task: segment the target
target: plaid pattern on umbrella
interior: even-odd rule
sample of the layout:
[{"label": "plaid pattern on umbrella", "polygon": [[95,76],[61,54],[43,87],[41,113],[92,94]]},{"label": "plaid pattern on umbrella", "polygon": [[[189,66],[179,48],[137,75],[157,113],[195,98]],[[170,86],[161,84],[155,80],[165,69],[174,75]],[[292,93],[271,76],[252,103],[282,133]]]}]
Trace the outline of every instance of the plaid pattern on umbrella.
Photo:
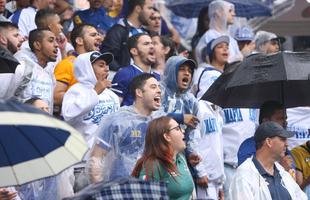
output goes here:
[{"label": "plaid pattern on umbrella", "polygon": [[121,178],[111,182],[105,183],[99,183],[91,185],[86,188],[78,193],[74,197],[66,198],[66,200],[79,200],[86,199],[107,200],[121,200],[125,199],[146,200],[156,199],[157,200],[169,200],[166,183],[165,182],[151,181],[146,181],[130,177],[125,178]]}]

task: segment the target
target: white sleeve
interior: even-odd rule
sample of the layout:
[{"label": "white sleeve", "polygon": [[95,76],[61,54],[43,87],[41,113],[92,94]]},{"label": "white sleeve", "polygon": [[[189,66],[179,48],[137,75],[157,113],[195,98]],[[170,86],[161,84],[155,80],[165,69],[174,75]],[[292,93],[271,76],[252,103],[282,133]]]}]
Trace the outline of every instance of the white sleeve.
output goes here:
[{"label": "white sleeve", "polygon": [[239,174],[236,174],[236,175],[233,179],[230,185],[229,192],[229,198],[235,200],[256,199],[254,198],[254,194],[250,191],[252,191],[252,189],[248,183],[242,178],[237,175]]},{"label": "white sleeve", "polygon": [[197,96],[196,94],[197,99],[201,99],[201,98],[209,88],[219,76],[219,75],[215,74],[218,73],[217,71],[213,70],[205,70],[207,71],[203,71],[200,76],[202,77],[198,77],[197,90]]},{"label": "white sleeve", "polygon": [[29,37],[29,35],[30,31],[35,29],[37,28],[35,22],[34,23],[35,17],[35,13],[31,12],[30,13],[28,9],[23,9],[25,10],[22,10],[18,23],[18,27],[20,32],[23,36]]},{"label": "white sleeve", "polygon": [[23,12],[22,12],[18,21],[18,28],[22,36],[26,36],[27,38],[29,35],[29,33],[30,31],[28,27],[30,26],[26,23],[28,22],[29,24],[28,16],[24,15]]},{"label": "white sleeve", "polygon": [[97,94],[95,90],[91,88],[87,88],[83,87],[80,83],[77,83],[68,90],[65,94],[63,99],[62,110],[62,114],[63,116],[65,121],[72,122],[78,120],[93,109],[93,107],[99,103],[99,99]]}]

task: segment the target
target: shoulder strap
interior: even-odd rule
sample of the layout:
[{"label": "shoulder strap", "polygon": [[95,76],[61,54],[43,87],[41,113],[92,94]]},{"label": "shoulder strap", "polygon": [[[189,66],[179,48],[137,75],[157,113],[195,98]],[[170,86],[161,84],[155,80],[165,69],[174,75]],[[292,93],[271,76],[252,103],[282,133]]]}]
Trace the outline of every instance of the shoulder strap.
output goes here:
[{"label": "shoulder strap", "polygon": [[208,71],[217,71],[221,72],[217,69],[212,67],[206,67],[202,72],[199,77],[197,87],[198,87],[195,95],[196,99],[197,97],[197,96],[200,90],[200,86],[199,88],[201,80],[201,79],[204,73]]},{"label": "shoulder strap", "polygon": [[124,18],[124,21],[123,19],[125,26],[125,27],[128,32],[127,38],[129,35],[129,34],[131,27],[128,22],[126,18]]}]

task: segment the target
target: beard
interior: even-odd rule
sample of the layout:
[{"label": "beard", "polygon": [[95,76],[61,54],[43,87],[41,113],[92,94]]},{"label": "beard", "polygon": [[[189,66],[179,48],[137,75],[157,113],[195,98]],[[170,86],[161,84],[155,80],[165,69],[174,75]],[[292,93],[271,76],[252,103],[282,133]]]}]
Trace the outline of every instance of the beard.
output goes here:
[{"label": "beard", "polygon": [[18,49],[11,41],[7,40],[7,49],[13,54],[15,54],[18,50]]},{"label": "beard", "polygon": [[144,64],[149,65],[155,64],[156,60],[157,59],[153,59],[155,60],[153,61],[149,59],[148,58],[148,53],[142,52],[142,51],[138,49],[138,54],[141,59],[141,60]]},{"label": "beard", "polygon": [[143,11],[139,14],[138,19],[143,26],[148,26],[149,25],[148,20],[145,16]]}]

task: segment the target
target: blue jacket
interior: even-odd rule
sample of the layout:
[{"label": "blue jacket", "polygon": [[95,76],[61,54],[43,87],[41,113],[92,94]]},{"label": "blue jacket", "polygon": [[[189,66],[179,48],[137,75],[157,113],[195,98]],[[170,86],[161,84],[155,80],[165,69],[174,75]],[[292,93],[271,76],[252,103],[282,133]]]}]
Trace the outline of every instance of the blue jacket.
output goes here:
[{"label": "blue jacket", "polygon": [[[179,89],[177,82],[177,77],[180,64],[187,60],[185,57],[179,56],[173,56],[168,59],[162,80],[161,85],[162,98],[161,99],[163,110],[167,113],[186,114],[190,114],[197,115],[198,111],[198,101],[190,91],[190,87],[182,92]],[[194,69],[191,70],[194,72]]]},{"label": "blue jacket", "polygon": [[105,34],[116,22],[114,19],[108,16],[104,8],[102,7],[98,8],[100,9],[95,10],[89,9],[78,11],[75,13],[74,20],[73,20],[75,25],[84,24],[90,24],[96,27],[101,32]]}]

